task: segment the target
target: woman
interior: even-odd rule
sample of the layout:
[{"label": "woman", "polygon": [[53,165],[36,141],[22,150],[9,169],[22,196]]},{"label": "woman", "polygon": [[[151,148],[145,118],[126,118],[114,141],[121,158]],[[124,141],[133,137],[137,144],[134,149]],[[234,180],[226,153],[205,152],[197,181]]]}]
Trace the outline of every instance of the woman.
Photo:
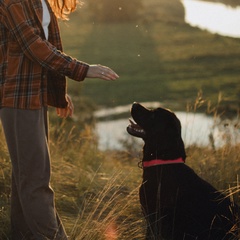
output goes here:
[{"label": "woman", "polygon": [[73,105],[66,92],[66,76],[79,82],[86,78],[99,78],[105,80],[114,80],[118,78],[117,74],[109,68],[101,65],[90,65],[73,58],[63,53],[56,16],[66,19],[66,13],[72,12],[76,6],[76,0],[53,0],[49,3],[44,0],[0,0],[0,115],[12,163],[11,223],[12,240],[31,239],[37,240],[48,239],[66,240],[67,236],[54,206],[54,193],[49,184],[50,178],[50,164],[47,140],[47,123],[46,110],[48,105],[56,107],[59,117],[67,117],[73,114]]}]

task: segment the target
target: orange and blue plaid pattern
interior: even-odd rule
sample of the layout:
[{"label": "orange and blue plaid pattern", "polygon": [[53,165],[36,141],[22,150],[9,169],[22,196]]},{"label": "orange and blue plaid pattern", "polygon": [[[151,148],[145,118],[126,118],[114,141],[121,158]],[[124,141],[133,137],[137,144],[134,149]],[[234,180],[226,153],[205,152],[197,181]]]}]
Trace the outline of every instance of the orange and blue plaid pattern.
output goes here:
[{"label": "orange and blue plaid pattern", "polygon": [[0,107],[9,107],[25,109],[39,109],[43,105],[49,105],[57,107],[65,107],[67,104],[65,97],[66,91],[66,76],[77,81],[82,81],[86,76],[89,66],[85,63],[66,55],[62,51],[62,47],[57,20],[49,5],[51,20],[49,27],[49,39],[46,41],[42,27],[42,7],[41,0],[0,0]]}]

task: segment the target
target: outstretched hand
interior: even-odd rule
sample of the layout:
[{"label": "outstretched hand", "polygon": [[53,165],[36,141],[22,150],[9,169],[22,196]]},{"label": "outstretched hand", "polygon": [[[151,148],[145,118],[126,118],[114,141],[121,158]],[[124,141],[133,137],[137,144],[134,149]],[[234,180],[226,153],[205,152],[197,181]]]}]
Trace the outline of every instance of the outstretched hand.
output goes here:
[{"label": "outstretched hand", "polygon": [[111,69],[105,66],[99,64],[97,65],[90,65],[87,74],[86,78],[99,78],[105,80],[115,80],[120,77]]},{"label": "outstretched hand", "polygon": [[[115,80],[120,77],[113,71],[113,70],[108,67],[97,64],[99,65],[89,65],[89,68],[86,77],[89,78],[99,78],[105,80]],[[72,117],[74,110],[74,106],[72,101],[69,95],[66,94],[66,99],[68,103],[67,107],[63,108],[56,108],[57,115],[62,118],[71,117]]]}]

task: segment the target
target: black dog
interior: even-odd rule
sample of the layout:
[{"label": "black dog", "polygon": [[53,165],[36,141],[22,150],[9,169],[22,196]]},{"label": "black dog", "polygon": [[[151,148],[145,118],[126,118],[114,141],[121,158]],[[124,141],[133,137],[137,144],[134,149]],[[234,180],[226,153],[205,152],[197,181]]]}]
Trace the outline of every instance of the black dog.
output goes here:
[{"label": "black dog", "polygon": [[174,113],[166,109],[160,108],[153,110],[148,109],[137,103],[132,104],[131,114],[134,122],[130,120],[130,124],[127,128],[128,133],[136,137],[142,138],[144,141],[142,166],[143,164],[143,182],[140,191],[140,200],[147,223],[147,230],[146,239],[159,240],[227,240],[232,239],[237,240],[237,229],[236,225],[239,212],[239,208],[207,182],[202,179],[190,168],[184,163],[186,156],[183,142],[181,136],[181,126],[180,122]]}]

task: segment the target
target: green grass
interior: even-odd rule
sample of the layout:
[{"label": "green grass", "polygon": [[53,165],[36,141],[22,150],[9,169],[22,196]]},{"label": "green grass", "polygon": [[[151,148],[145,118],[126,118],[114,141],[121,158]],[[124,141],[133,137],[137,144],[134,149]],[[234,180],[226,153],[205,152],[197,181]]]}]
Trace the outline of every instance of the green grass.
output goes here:
[{"label": "green grass", "polygon": [[206,99],[216,103],[219,92],[223,92],[228,98],[225,104],[230,104],[237,108],[239,101],[240,48],[238,39],[219,36],[186,25],[183,20],[183,10],[177,1],[171,4],[166,1],[153,1],[146,2],[142,17],[134,22],[126,23],[109,23],[105,24],[91,21],[91,19],[87,14],[87,6],[79,10],[66,25],[61,24],[63,40],[66,52],[79,59],[91,63],[100,63],[111,67],[120,75],[120,79],[115,82],[106,82],[95,79],[86,79],[84,83],[79,84],[69,80],[69,89],[70,93],[87,97],[94,100],[97,105],[110,107],[130,103],[134,101],[155,101],[166,102],[171,106],[178,101],[178,108],[183,110],[188,102],[194,99],[199,90],[203,91]]}]

